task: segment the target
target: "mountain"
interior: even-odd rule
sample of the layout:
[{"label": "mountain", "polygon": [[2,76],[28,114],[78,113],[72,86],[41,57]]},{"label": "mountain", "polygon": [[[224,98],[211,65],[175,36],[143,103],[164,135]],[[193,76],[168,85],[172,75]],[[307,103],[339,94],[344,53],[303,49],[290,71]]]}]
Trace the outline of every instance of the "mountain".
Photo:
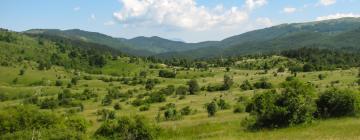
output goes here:
[{"label": "mountain", "polygon": [[360,37],[358,32],[360,28],[360,18],[342,18],[340,19],[302,23],[284,24],[254,31],[231,37],[218,42],[212,42],[208,47],[204,47],[189,51],[181,52],[170,52],[157,55],[158,57],[163,58],[177,57],[186,58],[205,58],[225,56],[232,56],[253,54],[260,53],[267,53],[290,49],[293,49],[303,47],[334,48],[359,48],[359,41]]},{"label": "mountain", "polygon": [[75,40],[80,40],[82,41],[96,43],[108,46],[122,51],[129,54],[141,56],[148,56],[157,54],[161,53],[185,51],[202,47],[206,47],[206,46],[188,43],[186,43],[179,41],[174,41],[154,36],[155,37],[137,37],[132,39],[116,38],[102,34],[94,32],[90,32],[77,29],[68,30],[48,29],[33,29],[23,32],[27,34],[40,35],[57,36]]},{"label": "mountain", "polygon": [[180,41],[174,41],[162,38],[156,36],[152,37],[138,37],[130,39],[117,38],[94,32],[89,32],[77,29],[69,30],[43,29],[34,29],[26,31],[24,33],[35,35],[45,35],[58,36],[66,38],[105,45],[121,51],[128,54],[140,56],[155,56],[161,58],[181,57],[182,58],[206,58],[224,56],[232,56],[253,54],[260,53],[266,53],[302,47],[336,48],[351,47],[360,47],[355,43],[358,39],[356,32],[360,27],[360,18],[342,18],[339,19],[302,23],[283,24],[263,29],[255,30],[227,38],[221,41],[211,41],[195,43],[187,43]]}]

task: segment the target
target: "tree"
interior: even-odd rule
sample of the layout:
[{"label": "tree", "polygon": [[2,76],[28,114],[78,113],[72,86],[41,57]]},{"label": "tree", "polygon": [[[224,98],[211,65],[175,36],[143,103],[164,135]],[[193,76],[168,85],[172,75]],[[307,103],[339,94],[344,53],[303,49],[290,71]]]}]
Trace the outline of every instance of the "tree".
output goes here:
[{"label": "tree", "polygon": [[317,110],[318,115],[325,118],[330,117],[336,117],[349,116],[356,115],[360,110],[360,102],[359,95],[350,90],[331,89],[331,90],[326,91],[320,95],[319,99],[316,100]]},{"label": "tree", "polygon": [[311,64],[305,64],[303,67],[303,71],[306,72],[310,72],[315,70],[314,66]]},{"label": "tree", "polygon": [[234,83],[233,80],[230,76],[226,75],[224,75],[224,82],[223,89],[225,90],[229,90],[233,84]]},{"label": "tree", "polygon": [[198,82],[194,79],[191,80],[187,82],[189,83],[187,83],[189,87],[188,88],[190,94],[193,95],[197,93],[199,90],[200,92],[200,88]]},{"label": "tree", "polygon": [[314,93],[314,88],[301,82],[297,80],[291,80],[293,81],[284,82],[282,85],[283,89],[281,95],[275,90],[268,91],[262,94],[258,94],[253,97],[251,102],[246,106],[246,111],[250,113],[251,118],[246,120],[249,124],[249,128],[271,128],[286,127],[292,125],[300,124],[305,123],[310,123],[313,119],[313,115],[316,109],[315,108],[313,99]]},{"label": "tree", "polygon": [[211,101],[213,102],[206,104],[206,108],[208,113],[208,116],[211,117],[215,116],[215,115],[217,111],[217,107],[218,109],[217,104],[215,101]]},{"label": "tree", "polygon": [[106,58],[102,55],[97,54],[92,56],[89,58],[89,65],[92,66],[100,67],[100,68],[105,66],[107,62],[106,63]]}]

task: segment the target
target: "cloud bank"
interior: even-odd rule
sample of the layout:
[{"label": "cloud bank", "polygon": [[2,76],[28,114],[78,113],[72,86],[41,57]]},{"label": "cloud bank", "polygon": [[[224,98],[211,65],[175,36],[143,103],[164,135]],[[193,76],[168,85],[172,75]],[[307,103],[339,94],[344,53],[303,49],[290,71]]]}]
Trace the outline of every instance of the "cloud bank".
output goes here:
[{"label": "cloud bank", "polygon": [[237,7],[225,8],[221,5],[214,7],[208,7],[197,4],[195,0],[120,0],[122,5],[122,9],[117,12],[114,12],[113,15],[117,21],[123,24],[132,26],[151,27],[157,27],[173,29],[177,29],[198,30],[196,31],[206,30],[214,28],[224,28],[228,27],[237,26],[247,21],[249,17],[249,12],[254,9],[262,6],[267,4],[267,0],[246,0],[244,7]]}]

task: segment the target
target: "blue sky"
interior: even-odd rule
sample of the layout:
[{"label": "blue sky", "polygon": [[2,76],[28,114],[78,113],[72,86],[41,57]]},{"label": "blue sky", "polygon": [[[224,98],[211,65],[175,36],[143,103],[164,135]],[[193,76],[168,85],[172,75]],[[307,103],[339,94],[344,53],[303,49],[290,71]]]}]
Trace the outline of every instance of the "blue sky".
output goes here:
[{"label": "blue sky", "polygon": [[220,40],[230,36],[240,34],[244,32],[284,23],[303,22],[330,19],[344,17],[360,17],[360,0],[253,0],[2,0],[0,7],[0,27],[16,31],[22,31],[35,28],[68,29],[79,29],[107,34],[115,37],[132,38],[138,36],[158,36],[170,39],[180,39],[189,42],[196,42],[210,40]]}]

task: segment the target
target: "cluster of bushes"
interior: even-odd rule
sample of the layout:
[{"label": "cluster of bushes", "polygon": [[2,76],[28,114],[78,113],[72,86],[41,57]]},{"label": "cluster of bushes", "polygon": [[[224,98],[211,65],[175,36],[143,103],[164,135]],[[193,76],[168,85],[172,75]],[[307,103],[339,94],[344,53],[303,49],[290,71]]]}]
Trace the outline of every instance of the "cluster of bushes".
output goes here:
[{"label": "cluster of bushes", "polygon": [[210,117],[215,116],[216,112],[219,110],[226,110],[231,108],[230,104],[223,99],[222,98],[218,99],[214,98],[216,99],[213,99],[210,103],[206,103],[205,106],[206,110],[207,110],[209,118]]},{"label": "cluster of bushes", "polygon": [[241,89],[244,90],[262,89],[269,89],[273,88],[273,85],[269,82],[268,82],[264,79],[263,79],[259,81],[253,84],[252,84],[247,80],[244,81],[240,86]]},{"label": "cluster of bushes", "polygon": [[219,91],[224,91],[228,90],[232,87],[234,83],[232,78],[230,76],[226,75],[224,77],[223,84],[221,85],[208,85],[206,89],[208,89],[206,90],[210,92]]},{"label": "cluster of bushes", "polygon": [[0,139],[82,139],[86,138],[86,132],[89,125],[88,121],[81,117],[72,115],[64,117],[60,116],[53,112],[49,111],[40,110],[33,106],[14,106],[12,107],[3,108],[0,112]]},{"label": "cluster of bushes", "polygon": [[76,100],[87,100],[98,97],[98,95],[92,91],[88,89],[86,89],[81,93],[76,94],[72,93],[71,92],[69,89],[65,89],[60,93],[58,94],[57,98],[52,98],[50,97],[41,99],[40,100],[38,96],[32,96],[24,99],[23,102],[27,104],[33,104],[37,105],[42,109],[54,109],[60,106],[69,108],[74,107],[74,108],[78,108],[78,111],[83,111],[84,108],[82,103],[79,101]]},{"label": "cluster of bushes", "polygon": [[176,77],[176,73],[171,71],[165,70],[160,70],[159,73],[159,77],[168,78],[175,78]]},{"label": "cluster of bushes", "polygon": [[[195,114],[197,111],[198,110],[194,110],[189,106],[184,107],[179,110],[177,110],[176,105],[172,103],[171,103],[166,104],[166,105],[159,108],[160,111],[163,111],[164,120],[167,121],[172,121],[181,119],[184,116]],[[158,120],[156,121],[161,121],[162,119],[159,111],[159,113],[156,119]]]},{"label": "cluster of bushes", "polygon": [[292,79],[283,83],[281,93],[279,93],[275,90],[273,90],[260,94],[255,95],[246,107],[246,111],[250,114],[251,117],[246,119],[243,123],[251,129],[266,128],[277,128],[286,127],[299,124],[310,123],[316,118],[323,118],[347,116],[357,114],[359,110],[360,104],[359,94],[348,90],[331,89],[323,93],[316,99],[312,85],[305,84],[296,79]]},{"label": "cluster of bushes", "polygon": [[95,133],[95,137],[99,139],[113,139],[132,140],[149,140],[156,139],[158,136],[161,130],[159,127],[149,123],[149,122],[142,117],[138,116],[134,116],[136,117],[123,117],[117,118],[110,120],[105,121],[96,131]]}]

